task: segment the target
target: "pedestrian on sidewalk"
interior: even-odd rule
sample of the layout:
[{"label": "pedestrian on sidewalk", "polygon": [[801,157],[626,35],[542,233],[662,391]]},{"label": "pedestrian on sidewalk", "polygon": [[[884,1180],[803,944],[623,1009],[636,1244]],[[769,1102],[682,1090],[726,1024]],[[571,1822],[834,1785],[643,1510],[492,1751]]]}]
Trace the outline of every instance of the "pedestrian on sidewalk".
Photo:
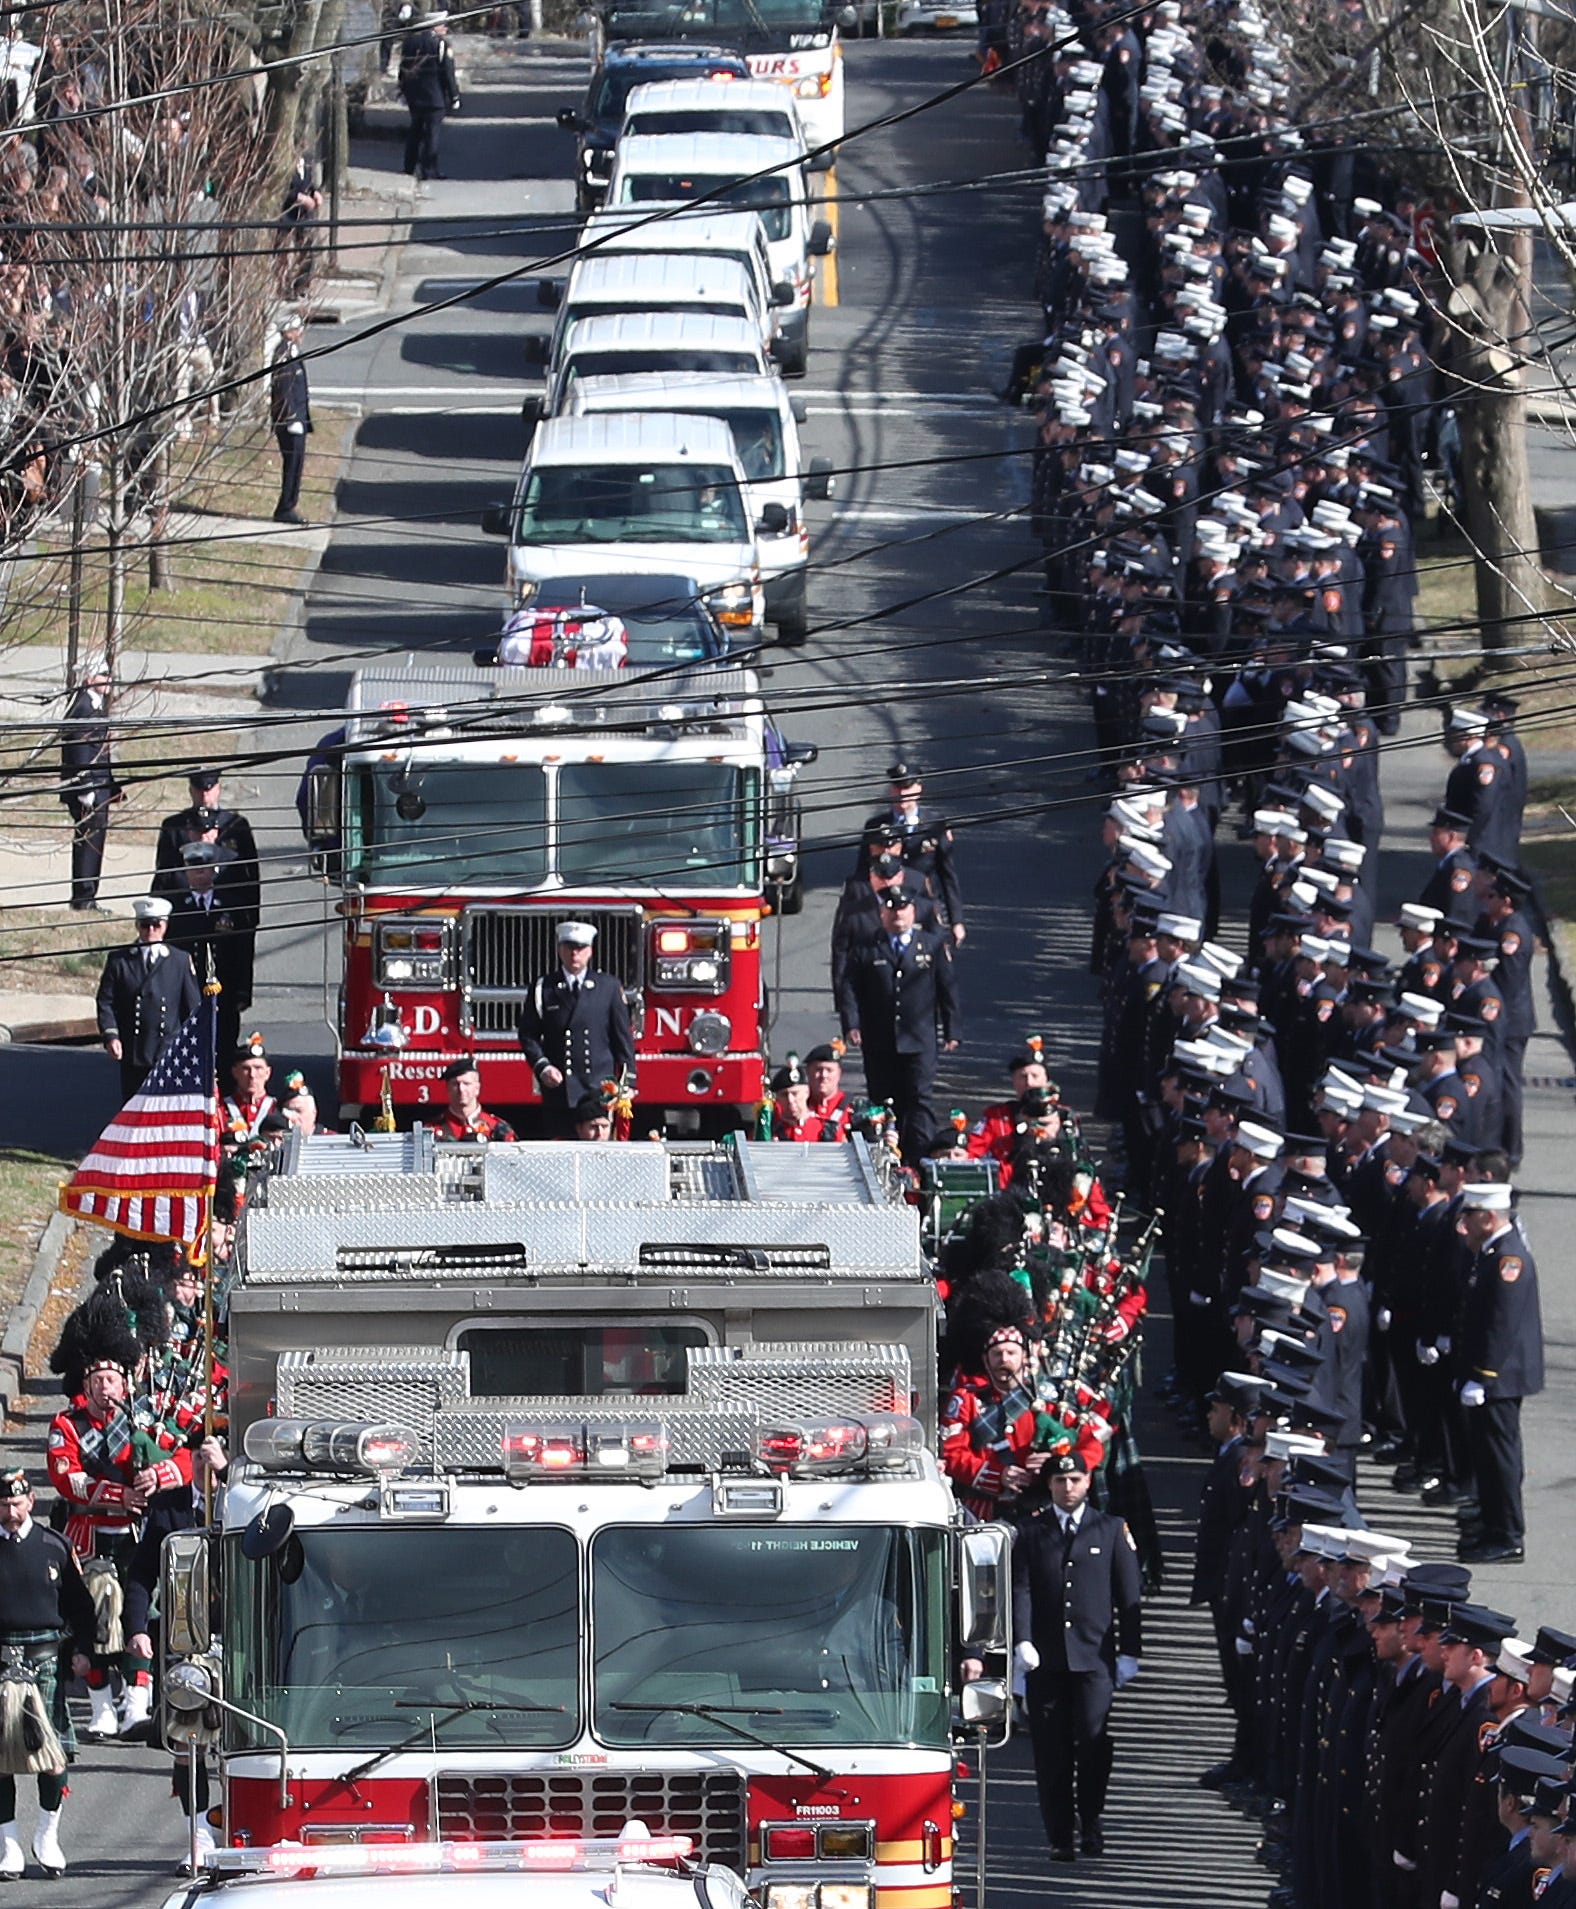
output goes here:
[{"label": "pedestrian on sidewalk", "polygon": [[62,727],[62,786],[60,799],[67,807],[73,824],[70,907],[77,912],[105,913],[96,900],[102,871],[110,807],[122,794],[114,778],[108,715],[111,680],[102,668],[90,668],[70,700]]},{"label": "pedestrian on sidewalk", "polygon": [[[51,1735],[65,1713],[58,1696],[62,1632],[71,1640],[73,1673],[86,1677],[96,1640],[96,1608],[69,1545],[57,1532],[33,1520],[34,1494],[26,1473],[19,1469],[0,1472],[0,1652],[8,1677],[15,1673],[33,1688],[41,1716],[49,1721]],[[32,1840],[33,1857],[47,1878],[60,1877],[66,1866],[57,1835],[66,1789],[66,1760],[61,1744],[45,1736],[41,1747],[0,1743],[0,1880],[13,1881],[24,1876],[25,1859],[17,1828],[16,1774],[36,1775],[40,1812]]]},{"label": "pedestrian on sidewalk", "polygon": [[304,325],[298,312],[288,312],[280,321],[281,343],[272,360],[271,417],[282,461],[280,497],[274,514],[275,521],[301,526],[309,521],[298,510],[305,455],[305,438],[312,430],[308,373],[299,351]]},{"label": "pedestrian on sidewalk", "polygon": [[304,149],[297,156],[292,174],[285,188],[280,218],[280,276],[282,293],[293,298],[303,298],[309,289],[315,268],[318,218],[324,195],[315,182],[314,169],[310,153]]},{"label": "pedestrian on sidewalk", "polygon": [[459,110],[461,102],[448,35],[449,14],[440,8],[426,15],[423,21],[405,37],[401,51],[398,86],[411,117],[404,153],[404,171],[423,181],[446,176],[439,169],[440,144],[445,114]]}]

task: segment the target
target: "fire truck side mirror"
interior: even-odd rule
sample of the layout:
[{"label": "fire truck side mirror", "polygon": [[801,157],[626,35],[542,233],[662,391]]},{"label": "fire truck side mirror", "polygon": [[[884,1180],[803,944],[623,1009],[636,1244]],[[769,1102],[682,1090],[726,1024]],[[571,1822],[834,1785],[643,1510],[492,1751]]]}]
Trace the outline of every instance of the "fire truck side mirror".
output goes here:
[{"label": "fire truck side mirror", "polygon": [[179,1657],[200,1656],[210,1648],[212,1637],[210,1606],[210,1571],[211,1541],[205,1532],[176,1532],[165,1539],[161,1555],[160,1609],[162,1614],[164,1647],[169,1654]]},{"label": "fire truck side mirror", "polygon": [[311,766],[307,775],[306,806],[306,836],[311,847],[330,850],[339,843],[341,827],[339,766],[335,763],[319,763]]},{"label": "fire truck side mirror", "polygon": [[1004,1525],[984,1524],[958,1532],[957,1613],[958,1646],[970,1651],[1007,1649],[1011,1598],[1010,1561],[1011,1533]]},{"label": "fire truck side mirror", "polygon": [[984,1677],[964,1683],[959,1692],[959,1713],[962,1726],[969,1731],[990,1729],[1006,1722],[1010,1708],[1008,1687],[1004,1679]]}]

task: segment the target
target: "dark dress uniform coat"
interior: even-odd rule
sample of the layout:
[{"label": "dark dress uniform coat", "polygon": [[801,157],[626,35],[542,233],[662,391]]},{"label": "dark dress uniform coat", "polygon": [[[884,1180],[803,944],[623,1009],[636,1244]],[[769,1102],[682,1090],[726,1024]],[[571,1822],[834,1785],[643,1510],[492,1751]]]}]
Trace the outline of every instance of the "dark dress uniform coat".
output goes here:
[{"label": "dark dress uniform coat", "polygon": [[168,947],[149,961],[141,944],[112,951],[105,962],[97,993],[97,1019],[101,1038],[117,1037],[122,1043],[121,1086],[126,1099],[136,1092],[170,1038],[199,1005],[200,993],[190,960],[183,950]]},{"label": "dark dress uniform coat", "polygon": [[[602,1082],[635,1072],[636,1050],[622,986],[617,977],[589,967],[574,986],[559,966],[537,980],[527,995],[518,1023],[520,1046],[537,1079],[544,1106],[564,1120],[576,1101],[599,1090]],[[551,1065],[565,1076],[558,1088],[541,1086],[541,1071]]]}]

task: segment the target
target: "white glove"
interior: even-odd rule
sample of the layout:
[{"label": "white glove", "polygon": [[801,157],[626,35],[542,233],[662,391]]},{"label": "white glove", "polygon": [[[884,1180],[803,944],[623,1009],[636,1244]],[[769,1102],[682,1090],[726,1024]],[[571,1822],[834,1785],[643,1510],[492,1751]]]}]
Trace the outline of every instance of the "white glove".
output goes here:
[{"label": "white glove", "polygon": [[1448,1890],[1443,1890],[1440,1895],[1439,1909],[1460,1909],[1459,1898]]},{"label": "white glove", "polygon": [[1188,1295],[1189,1304],[1200,1308],[1209,1306],[1211,1302],[1208,1297],[1195,1291],[1190,1291]]},{"label": "white glove", "polygon": [[1392,1860],[1395,1867],[1407,1873],[1415,1873],[1417,1866],[1415,1862],[1407,1858],[1400,1851],[1393,1851]]},{"label": "white glove", "polygon": [[1125,1689],[1138,1677],[1140,1670],[1140,1660],[1134,1656],[1118,1654],[1115,1681],[1117,1690]]},{"label": "white glove", "polygon": [[1436,1339],[1436,1346],[1441,1355],[1448,1356],[1452,1349],[1452,1339],[1448,1336],[1441,1336]]},{"label": "white glove", "polygon": [[1418,1361],[1425,1366],[1433,1366],[1439,1362],[1440,1354],[1436,1345],[1426,1345],[1422,1342],[1418,1341],[1415,1348]]},{"label": "white glove", "polygon": [[1015,1647],[1015,1660],[1024,1671],[1031,1671],[1038,1669],[1040,1665],[1040,1656],[1034,1644],[1028,1640],[1022,1640]]},{"label": "white glove", "polygon": [[1482,1384],[1476,1381],[1468,1381],[1461,1387],[1460,1402],[1466,1408],[1480,1407],[1486,1403],[1486,1391]]},{"label": "white glove", "polygon": [[1382,1307],[1377,1312],[1375,1323],[1379,1331],[1387,1331],[1392,1324],[1393,1316],[1391,1309]]},{"label": "white glove", "polygon": [[1239,1657],[1248,1658],[1254,1655],[1255,1647],[1253,1642],[1249,1637],[1240,1636],[1235,1639],[1235,1652]]},{"label": "white glove", "polygon": [[297,421],[288,424],[286,428],[288,435],[305,435],[305,426],[303,422]]}]

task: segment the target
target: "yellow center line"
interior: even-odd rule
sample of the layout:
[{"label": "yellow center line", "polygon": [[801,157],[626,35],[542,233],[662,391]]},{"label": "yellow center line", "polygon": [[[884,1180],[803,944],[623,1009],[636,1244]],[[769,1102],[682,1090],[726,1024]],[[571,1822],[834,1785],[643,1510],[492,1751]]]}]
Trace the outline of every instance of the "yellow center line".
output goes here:
[{"label": "yellow center line", "polygon": [[820,301],[832,308],[840,303],[839,285],[840,200],[838,195],[836,165],[823,176],[825,182],[823,204],[833,235],[833,250],[821,261],[820,282]]}]

